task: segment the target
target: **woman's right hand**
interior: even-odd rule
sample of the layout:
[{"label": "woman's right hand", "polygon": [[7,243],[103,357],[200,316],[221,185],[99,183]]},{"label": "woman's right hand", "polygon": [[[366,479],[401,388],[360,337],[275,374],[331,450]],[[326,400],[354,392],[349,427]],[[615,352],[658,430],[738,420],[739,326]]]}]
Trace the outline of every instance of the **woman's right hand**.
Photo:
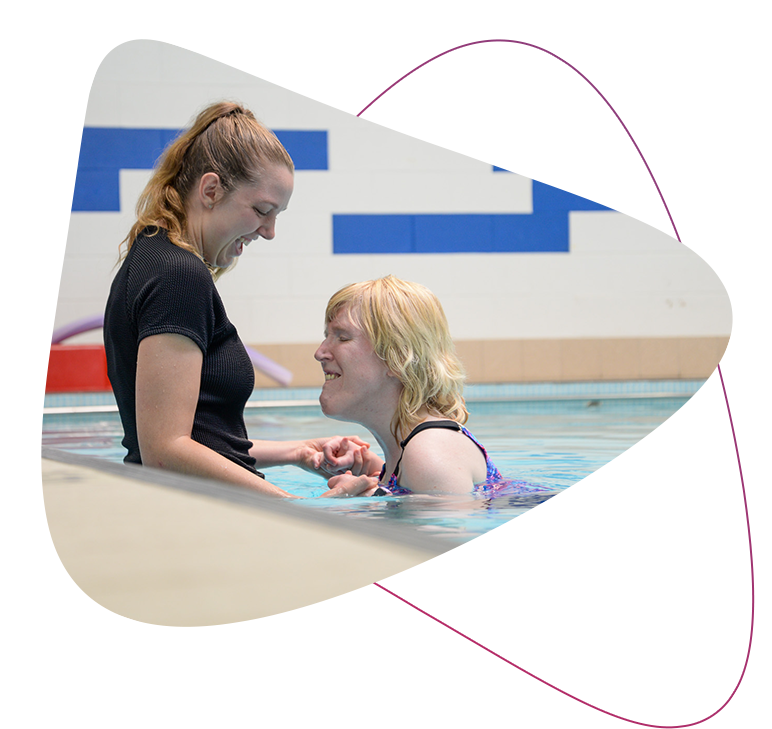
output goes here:
[{"label": "woman's right hand", "polygon": [[351,497],[356,496],[363,497],[372,496],[379,486],[379,478],[365,475],[354,476],[349,470],[345,473],[331,478],[328,482],[329,491],[322,495],[322,497]]},{"label": "woman's right hand", "polygon": [[367,457],[370,445],[362,445],[362,441],[349,437],[336,436],[327,440],[322,449],[321,467],[330,474],[343,474],[349,472],[356,476],[367,472]]}]

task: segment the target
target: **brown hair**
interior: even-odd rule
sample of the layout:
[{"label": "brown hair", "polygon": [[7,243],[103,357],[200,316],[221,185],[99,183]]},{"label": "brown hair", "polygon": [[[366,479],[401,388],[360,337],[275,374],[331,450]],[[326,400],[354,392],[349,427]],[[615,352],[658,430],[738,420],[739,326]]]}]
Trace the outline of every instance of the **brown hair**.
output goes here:
[{"label": "brown hair", "polygon": [[463,396],[464,370],[455,350],[444,311],[437,297],[424,286],[389,275],[383,278],[349,285],[335,293],[328,302],[325,319],[328,325],[342,308],[366,334],[376,354],[404,386],[391,425],[392,434],[399,441],[408,435],[420,421],[419,413],[425,406],[431,415],[466,423],[468,415]]},{"label": "brown hair", "polygon": [[[125,257],[138,235],[148,226],[165,229],[172,243],[201,257],[201,253],[185,240],[187,218],[185,204],[189,195],[203,175],[210,172],[217,173],[226,195],[241,185],[258,183],[263,170],[269,165],[281,165],[294,172],[292,159],[271,130],[258,121],[250,110],[234,102],[219,102],[209,106],[199,113],[192,125],[171,142],[159,158],[151,178],[138,199],[136,210],[137,219],[122,244],[126,242],[126,249],[119,258]],[[216,277],[221,270],[212,272]]]}]

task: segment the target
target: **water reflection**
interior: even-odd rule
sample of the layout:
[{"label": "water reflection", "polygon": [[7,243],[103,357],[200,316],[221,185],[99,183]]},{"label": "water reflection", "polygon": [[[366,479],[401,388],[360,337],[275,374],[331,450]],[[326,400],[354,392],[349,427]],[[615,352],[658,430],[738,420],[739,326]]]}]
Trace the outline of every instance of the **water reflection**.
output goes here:
[{"label": "water reflection", "polygon": [[548,500],[560,492],[556,490],[532,494],[508,495],[499,496],[494,498],[485,499],[482,503],[487,511],[491,513],[495,513],[504,510],[511,514],[513,510],[517,510],[520,514]]},{"label": "water reflection", "polygon": [[528,494],[507,494],[485,498],[462,495],[411,495],[399,497],[361,498],[324,501],[305,501],[300,504],[302,508],[322,508],[328,512],[343,514],[350,518],[375,519],[406,524],[422,532],[428,532],[457,541],[467,541],[525,512],[557,495],[559,491],[554,490]]}]

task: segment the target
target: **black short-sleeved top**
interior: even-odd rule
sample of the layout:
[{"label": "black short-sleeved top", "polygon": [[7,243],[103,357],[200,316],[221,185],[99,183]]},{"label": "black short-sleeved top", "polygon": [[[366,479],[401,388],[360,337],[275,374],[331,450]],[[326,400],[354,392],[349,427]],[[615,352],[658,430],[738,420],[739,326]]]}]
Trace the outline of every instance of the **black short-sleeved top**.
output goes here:
[{"label": "black short-sleeved top", "polygon": [[136,427],[135,386],[139,343],[146,337],[164,333],[173,333],[188,337],[202,350],[203,359],[199,397],[194,419],[192,438],[254,473],[256,461],[248,452],[252,444],[248,439],[243,416],[244,406],[254,387],[254,372],[248,355],[235,327],[228,319],[223,304],[207,266],[196,255],[171,243],[162,228],[153,236],[154,228],[147,228],[136,238],[112,284],[105,311],[104,336],[109,377],[115,394],[125,434],[123,444],[129,452],[123,460],[128,463],[141,463]]}]

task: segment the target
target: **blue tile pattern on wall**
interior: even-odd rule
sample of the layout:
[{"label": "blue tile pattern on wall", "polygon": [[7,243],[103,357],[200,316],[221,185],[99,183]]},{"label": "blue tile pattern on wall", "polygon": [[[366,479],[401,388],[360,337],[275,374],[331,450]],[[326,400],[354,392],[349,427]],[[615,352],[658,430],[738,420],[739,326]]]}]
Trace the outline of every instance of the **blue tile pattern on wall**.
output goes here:
[{"label": "blue tile pattern on wall", "polygon": [[[84,127],[72,206],[73,212],[119,211],[119,169],[151,169],[167,144],[178,135],[180,130],[172,129],[140,129],[105,127]],[[328,147],[327,132],[323,130],[274,130],[277,136],[289,153],[297,170],[328,170]]]},{"label": "blue tile pattern on wall", "polygon": [[492,214],[333,215],[333,252],[337,254],[388,253],[468,253],[491,252],[557,252],[564,253],[569,251],[569,211],[610,210],[607,207],[537,181],[532,182],[533,213]]},{"label": "blue tile pattern on wall", "polygon": [[[570,246],[568,216],[569,211],[663,210],[662,200],[649,172],[568,172],[567,133],[493,132],[493,172],[532,172],[532,214],[497,214],[333,215],[333,253],[413,253],[568,252]],[[710,87],[723,85],[722,46],[733,44],[731,40],[641,40],[586,39],[570,41],[569,48],[551,51],[578,68],[597,86],[641,87]],[[541,50],[514,45],[510,47],[491,47],[491,86],[496,87],[542,88],[586,88],[593,93],[583,78],[564,63]],[[686,172],[653,172],[670,210],[686,210]]]},{"label": "blue tile pattern on wall", "polygon": [[[663,210],[662,201],[648,172],[567,172],[567,133],[493,132],[493,172],[528,171],[532,176],[533,213],[398,214],[356,215],[336,214],[332,216],[333,252],[337,254],[392,253],[569,252],[569,211]],[[571,41],[568,48],[551,51],[574,65],[599,87],[722,86],[722,47],[732,40],[641,40],[585,39]],[[177,129],[80,128],[76,130],[77,169],[73,170],[41,170],[41,207],[44,212],[120,211],[120,169],[150,169],[166,145],[179,133]],[[492,87],[529,88],[588,88],[586,82],[564,63],[540,50],[514,46],[490,48]],[[275,132],[292,156],[297,170],[329,170],[327,131],[286,130]],[[654,172],[670,210],[686,210],[686,172]]]},{"label": "blue tile pattern on wall", "polygon": [[[548,50],[578,69],[599,88],[644,88],[721,86],[723,82],[722,47],[733,44],[731,40],[606,40],[572,40],[567,48],[552,48]],[[508,48],[491,47],[491,85],[495,87],[526,88],[589,88],[586,81],[566,64],[535,48],[514,45]]]}]

